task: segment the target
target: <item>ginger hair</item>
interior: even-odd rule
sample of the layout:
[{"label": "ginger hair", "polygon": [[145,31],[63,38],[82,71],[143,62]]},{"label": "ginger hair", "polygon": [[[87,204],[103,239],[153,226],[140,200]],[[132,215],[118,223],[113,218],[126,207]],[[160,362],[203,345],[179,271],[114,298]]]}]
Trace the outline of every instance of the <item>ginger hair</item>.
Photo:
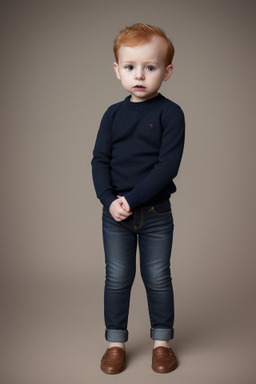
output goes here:
[{"label": "ginger hair", "polygon": [[164,43],[166,47],[165,52],[165,65],[166,67],[171,64],[173,59],[174,53],[174,47],[171,41],[167,37],[164,31],[158,27],[146,24],[138,23],[119,31],[121,32],[117,36],[114,41],[114,45],[113,49],[115,58],[117,63],[119,58],[119,50],[121,45],[126,46],[132,47],[148,42],[154,36],[158,36],[162,38]]}]

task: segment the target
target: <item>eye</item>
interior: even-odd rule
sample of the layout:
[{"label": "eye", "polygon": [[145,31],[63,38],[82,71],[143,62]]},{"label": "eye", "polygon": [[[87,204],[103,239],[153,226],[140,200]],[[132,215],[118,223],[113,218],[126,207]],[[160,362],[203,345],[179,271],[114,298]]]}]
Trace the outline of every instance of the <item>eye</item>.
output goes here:
[{"label": "eye", "polygon": [[155,67],[150,65],[145,68],[149,71],[154,71],[155,69]]},{"label": "eye", "polygon": [[129,71],[132,71],[134,69],[133,65],[126,65],[125,68],[126,69]]}]

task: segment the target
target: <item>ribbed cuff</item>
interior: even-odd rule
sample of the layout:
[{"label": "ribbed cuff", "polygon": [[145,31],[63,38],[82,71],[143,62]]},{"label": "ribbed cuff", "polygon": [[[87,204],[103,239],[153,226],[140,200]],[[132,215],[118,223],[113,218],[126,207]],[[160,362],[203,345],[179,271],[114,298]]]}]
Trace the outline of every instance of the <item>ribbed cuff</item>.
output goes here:
[{"label": "ribbed cuff", "polygon": [[144,198],[140,193],[135,190],[131,190],[133,191],[129,192],[123,196],[126,198],[126,199],[130,207],[130,209],[131,211],[138,206],[143,204],[145,203],[145,199]]},{"label": "ribbed cuff", "polygon": [[116,197],[111,190],[107,190],[100,198],[100,200],[103,205],[106,209],[109,209],[110,206],[113,201],[117,199],[117,195]]}]

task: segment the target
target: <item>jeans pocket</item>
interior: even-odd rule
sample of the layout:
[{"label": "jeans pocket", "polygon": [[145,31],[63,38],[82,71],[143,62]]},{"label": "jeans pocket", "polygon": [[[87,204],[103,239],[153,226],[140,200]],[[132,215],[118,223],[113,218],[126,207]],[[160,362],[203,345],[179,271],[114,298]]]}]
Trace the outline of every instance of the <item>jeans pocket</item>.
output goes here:
[{"label": "jeans pocket", "polygon": [[171,206],[170,201],[167,201],[167,202],[156,204],[158,205],[152,206],[150,210],[156,215],[160,215],[160,216],[164,215],[168,215],[172,214]]}]

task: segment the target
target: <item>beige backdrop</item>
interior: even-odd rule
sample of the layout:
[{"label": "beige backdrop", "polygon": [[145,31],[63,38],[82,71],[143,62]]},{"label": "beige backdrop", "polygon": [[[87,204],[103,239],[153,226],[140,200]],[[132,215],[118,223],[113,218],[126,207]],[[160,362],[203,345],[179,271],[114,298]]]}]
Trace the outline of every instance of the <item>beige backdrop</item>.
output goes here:
[{"label": "beige backdrop", "polygon": [[255,382],[255,288],[255,198],[256,192],[255,169],[255,10],[255,1],[160,0],[100,1],[6,1],[1,2],[1,180],[1,281],[3,298],[1,306],[2,356],[1,382],[5,384],[69,384],[115,382],[121,378],[105,376],[99,369],[99,361],[105,349],[103,311],[104,261],[101,236],[101,207],[93,189],[90,164],[93,147],[101,117],[107,107],[127,96],[113,72],[112,41],[120,29],[137,21],[161,26],[173,41],[176,49],[173,78],[161,88],[162,93],[182,106],[186,117],[186,146],[180,173],[176,180],[178,191],[172,199],[175,222],[175,235],[172,259],[172,268],[176,302],[176,337],[173,344],[181,366],[170,375],[156,375],[150,369],[151,345],[145,292],[138,272],[133,289],[129,324],[128,367],[121,377],[123,383],[152,383],[161,382],[206,384],[251,384]]}]

